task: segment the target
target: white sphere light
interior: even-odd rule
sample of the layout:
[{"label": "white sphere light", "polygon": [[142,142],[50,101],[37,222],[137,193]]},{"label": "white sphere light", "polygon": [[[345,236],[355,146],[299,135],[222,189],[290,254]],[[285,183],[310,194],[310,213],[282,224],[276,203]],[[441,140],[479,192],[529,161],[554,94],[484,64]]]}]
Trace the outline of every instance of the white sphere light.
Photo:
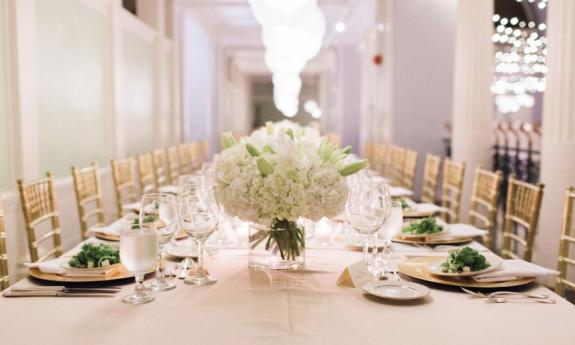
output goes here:
[{"label": "white sphere light", "polygon": [[[287,117],[292,117],[297,114],[299,106],[299,94],[301,90],[301,80],[299,76],[306,63],[316,55],[321,48],[326,29],[326,23],[324,15],[317,6],[317,0],[248,0],[253,13],[256,19],[262,26],[262,38],[263,44],[266,49],[264,59],[267,66],[273,74],[274,96],[274,106]],[[321,117],[321,111],[316,103],[308,112],[315,118]]]}]

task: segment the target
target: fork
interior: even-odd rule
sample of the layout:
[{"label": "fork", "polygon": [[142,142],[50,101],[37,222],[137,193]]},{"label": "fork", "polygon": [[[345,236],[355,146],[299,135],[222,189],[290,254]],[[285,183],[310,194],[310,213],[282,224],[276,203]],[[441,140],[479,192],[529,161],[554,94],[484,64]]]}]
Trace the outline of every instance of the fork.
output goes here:
[{"label": "fork", "polygon": [[477,297],[491,299],[530,299],[545,300],[549,298],[549,296],[545,294],[538,294],[526,293],[507,291],[499,291],[487,294],[475,291],[470,290],[462,287],[462,291]]}]

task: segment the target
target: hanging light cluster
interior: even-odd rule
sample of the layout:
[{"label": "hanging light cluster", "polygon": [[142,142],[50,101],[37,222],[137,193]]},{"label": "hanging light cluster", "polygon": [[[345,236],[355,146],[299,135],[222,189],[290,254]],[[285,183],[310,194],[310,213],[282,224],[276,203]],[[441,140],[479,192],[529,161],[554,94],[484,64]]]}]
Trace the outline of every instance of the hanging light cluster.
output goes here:
[{"label": "hanging light cluster", "polygon": [[277,109],[286,117],[293,117],[297,114],[299,107],[299,96],[302,84],[300,74],[308,61],[316,55],[321,48],[326,29],[326,22],[323,14],[317,5],[317,0],[247,0],[256,19],[262,25],[262,39],[265,50],[265,62],[273,75],[272,79],[274,87],[274,103]]},{"label": "hanging light cluster", "polygon": [[[537,92],[543,92],[545,88],[547,69],[546,61],[547,53],[547,41],[545,36],[546,24],[522,21],[515,17],[509,19],[496,14],[492,18],[497,25],[496,30],[491,39],[495,45],[495,74],[491,89],[495,97],[495,102],[500,112],[505,114],[519,111],[523,107],[529,108],[535,104],[533,94]],[[543,10],[546,6],[547,0],[540,0],[537,7]],[[524,0],[532,3],[536,0]]]}]

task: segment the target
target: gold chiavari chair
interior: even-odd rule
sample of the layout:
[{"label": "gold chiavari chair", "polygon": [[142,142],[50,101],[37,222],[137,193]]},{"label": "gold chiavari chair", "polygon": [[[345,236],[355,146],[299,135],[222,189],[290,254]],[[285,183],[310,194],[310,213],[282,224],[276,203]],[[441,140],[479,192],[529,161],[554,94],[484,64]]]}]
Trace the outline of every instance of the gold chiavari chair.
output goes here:
[{"label": "gold chiavari chair", "polygon": [[193,173],[193,161],[192,152],[190,148],[189,144],[180,144],[178,147],[178,154],[180,174],[185,175]]},{"label": "gold chiavari chair", "polygon": [[428,203],[435,203],[436,199],[438,183],[441,160],[440,158],[436,156],[431,154],[427,154],[426,156],[424,168],[423,181],[421,193],[421,201]]},{"label": "gold chiavari chair", "polygon": [[[527,261],[531,261],[534,242],[543,194],[544,185],[540,183],[536,185],[520,181],[511,175],[509,179],[506,204],[506,209],[504,220],[502,255],[505,258],[521,258]],[[519,244],[523,247],[522,256],[517,245]]]},{"label": "gold chiavari chair", "polygon": [[100,180],[98,166],[93,162],[91,166],[84,168],[72,167],[72,172],[75,194],[76,194],[77,206],[81,225],[82,239],[89,238],[88,233],[91,227],[101,226],[105,225],[105,212],[103,206],[103,200]]},{"label": "gold chiavari chair", "polygon": [[174,185],[178,183],[178,178],[180,174],[180,169],[178,159],[178,145],[174,145],[167,148],[168,175],[170,183]]},{"label": "gold chiavari chair", "polygon": [[374,165],[375,167],[375,143],[371,142],[365,142],[362,149],[362,157],[369,160],[373,168]]},{"label": "gold chiavari chair", "polygon": [[158,187],[165,186],[169,184],[169,182],[166,170],[166,155],[165,150],[161,149],[157,149],[152,152],[154,171],[154,175],[156,179],[156,184]]},{"label": "gold chiavari chair", "polygon": [[575,281],[569,281],[567,277],[568,265],[575,266],[575,259],[571,258],[569,254],[570,245],[575,243],[575,234],[573,231],[573,220],[575,200],[575,187],[569,186],[566,191],[562,230],[560,240],[560,244],[558,260],[558,268],[559,274],[556,279],[556,284],[555,289],[556,293],[562,296],[565,296],[566,287],[575,290]]},{"label": "gold chiavari chair", "polygon": [[[18,181],[19,190],[26,228],[31,261],[38,262],[45,260],[51,257],[59,257],[62,253],[60,225],[56,202],[54,184],[53,178],[51,173],[47,173],[47,177],[33,182],[27,183],[20,179]],[[54,247],[48,251],[40,257],[38,245],[50,239],[51,239]],[[36,231],[37,226],[44,223],[50,219],[50,230],[37,238]]]},{"label": "gold chiavari chair", "polygon": [[502,178],[502,171],[493,172],[479,168],[476,168],[468,218],[468,223],[489,232],[483,238],[483,244],[488,247],[492,247],[492,241],[495,230],[497,211],[497,205],[499,197]]},{"label": "gold chiavari chair", "polygon": [[208,144],[206,140],[202,140],[191,144],[193,149],[192,148],[193,165],[194,169],[201,169],[203,163],[207,160],[208,150]]},{"label": "gold chiavari chair", "polygon": [[5,229],[4,216],[1,199],[0,202],[0,291],[6,289],[9,285],[8,259],[7,254]]},{"label": "gold chiavari chair", "polygon": [[390,150],[390,159],[389,163],[386,167],[386,170],[388,173],[387,177],[396,185],[401,185],[402,176],[403,168],[405,160],[405,151],[403,148],[396,146],[392,146]]},{"label": "gold chiavari chair", "polygon": [[111,162],[115,193],[118,216],[122,216],[123,212],[123,204],[132,203],[138,201],[138,194],[136,189],[135,168],[135,164],[134,159],[130,158],[119,160],[112,160]]},{"label": "gold chiavari chair", "polygon": [[459,221],[459,217],[465,169],[465,163],[453,161],[445,158],[443,170],[443,179],[441,189],[441,194],[440,199],[441,205],[444,209],[442,212],[442,218],[450,223],[456,223]]},{"label": "gold chiavari chair", "polygon": [[156,178],[154,174],[154,168],[152,154],[147,152],[146,154],[142,154],[137,157],[137,165],[141,192],[142,194],[152,192],[156,190]]},{"label": "gold chiavari chair", "polygon": [[406,149],[404,149],[404,160],[401,177],[401,181],[400,186],[401,186],[410,190],[414,189],[416,171],[417,167],[417,163],[418,155],[417,151]]}]

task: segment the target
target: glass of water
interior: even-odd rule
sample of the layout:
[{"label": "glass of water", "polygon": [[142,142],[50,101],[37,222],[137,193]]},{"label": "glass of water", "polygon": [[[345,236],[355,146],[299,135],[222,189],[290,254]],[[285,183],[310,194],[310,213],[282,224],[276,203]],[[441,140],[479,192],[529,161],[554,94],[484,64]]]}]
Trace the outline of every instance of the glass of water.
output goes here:
[{"label": "glass of water", "polygon": [[393,238],[400,232],[403,225],[403,208],[400,201],[394,201],[393,200],[388,218],[382,227],[379,233],[380,238],[383,240],[383,252],[382,257],[384,266],[386,271],[396,271],[390,266],[397,266],[393,264],[398,260],[401,260],[403,257],[392,252],[391,247]]},{"label": "glass of water", "polygon": [[143,284],[144,274],[154,269],[156,262],[156,258],[158,254],[158,238],[157,234],[154,230],[128,227],[124,229],[120,232],[120,259],[123,266],[130,272],[134,273],[136,285],[134,291],[122,299],[123,302],[133,304],[141,304],[150,302],[155,299],[150,292],[145,290]]},{"label": "glass of water", "polygon": [[139,215],[139,223],[141,228],[157,232],[157,244],[159,248],[157,259],[157,268],[155,278],[146,284],[146,288],[153,291],[165,291],[175,288],[175,284],[165,279],[162,263],[162,251],[165,244],[169,243],[176,232],[177,228],[177,209],[175,196],[165,193],[149,193],[142,196],[141,209]]}]

